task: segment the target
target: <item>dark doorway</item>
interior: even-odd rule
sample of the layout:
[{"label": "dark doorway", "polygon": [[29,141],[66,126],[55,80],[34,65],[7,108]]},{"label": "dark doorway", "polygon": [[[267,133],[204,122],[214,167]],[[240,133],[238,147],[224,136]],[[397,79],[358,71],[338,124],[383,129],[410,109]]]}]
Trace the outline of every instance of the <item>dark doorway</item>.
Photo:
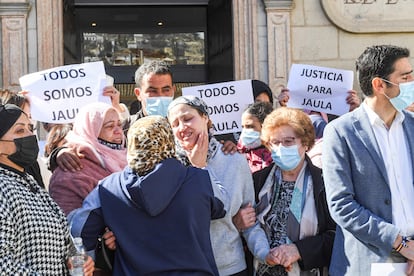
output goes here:
[{"label": "dark doorway", "polygon": [[234,62],[233,39],[232,1],[214,0],[210,0],[208,4],[207,19],[208,67],[208,80],[210,83],[234,80]]},{"label": "dark doorway", "polygon": [[[134,86],[134,74],[140,62],[150,55],[162,57],[171,62],[171,68],[180,94],[180,88],[185,86],[232,80],[234,79],[233,58],[232,7],[232,0],[193,0],[167,1],[154,0],[150,1],[123,0],[118,1],[104,0],[64,0],[64,42],[65,64],[69,64],[93,61],[98,58],[112,60],[105,65],[106,72],[114,77],[117,88],[122,92],[124,102],[128,103],[136,98],[132,93]],[[204,59],[189,57],[188,45],[199,50],[200,44],[197,44],[202,38],[204,42]],[[145,46],[139,45],[147,42],[148,37],[155,38],[153,43],[157,45],[149,55]],[[94,49],[89,49],[93,54],[87,52],[85,45],[90,42],[85,40],[96,40],[100,41]],[[171,34],[183,34],[179,40],[166,42],[162,40],[171,39]],[[113,39],[109,44],[107,37]]]}]

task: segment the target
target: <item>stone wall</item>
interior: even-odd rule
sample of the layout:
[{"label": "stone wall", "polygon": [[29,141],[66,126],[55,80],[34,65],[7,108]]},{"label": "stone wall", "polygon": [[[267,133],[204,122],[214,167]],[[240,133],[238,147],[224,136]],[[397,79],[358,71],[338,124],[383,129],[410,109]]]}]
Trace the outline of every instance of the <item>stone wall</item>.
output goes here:
[{"label": "stone wall", "polygon": [[[409,48],[414,58],[414,34],[413,30],[401,25],[400,17],[403,13],[394,11],[398,4],[400,9],[410,10],[411,16],[404,18],[405,23],[414,27],[414,20],[412,16],[414,9],[414,2],[398,0],[347,0],[343,1],[323,0],[295,0],[291,12],[291,63],[301,63],[343,69],[354,70],[356,58],[360,55],[367,46],[378,44],[392,44]],[[383,27],[371,18],[376,18],[385,23]],[[359,85],[354,80],[354,88],[359,91]],[[325,11],[329,11],[330,19]],[[342,25],[337,26],[333,22]]]},{"label": "stone wall", "polygon": [[[249,15],[258,17],[248,21],[256,23],[244,31],[257,34],[258,39],[250,41],[247,51],[258,51],[257,55],[250,53],[259,60],[250,61],[252,66],[259,66],[259,68],[237,68],[239,64],[235,64],[236,72],[243,72],[235,75],[241,79],[243,75],[252,78],[257,78],[268,83],[276,96],[287,83],[290,66],[294,63],[309,64],[341,69],[354,70],[355,60],[367,46],[378,44],[392,44],[409,48],[414,58],[414,20],[412,16],[414,12],[414,2],[401,0],[344,0],[338,1],[328,0],[245,0],[244,3],[257,1],[256,12]],[[238,17],[247,15],[235,12],[233,17],[239,21]],[[359,92],[359,86],[355,77],[354,88]]]},{"label": "stone wall", "polygon": [[[414,23],[412,17],[414,13],[414,2],[400,0],[244,0],[233,0],[233,7],[235,63],[234,65],[235,79],[255,78],[268,82],[276,95],[287,82],[291,63],[300,63],[354,70],[354,61],[367,46],[375,44],[395,44],[409,48],[414,55]],[[18,78],[25,74],[52,67],[63,65],[63,29],[62,25],[64,14],[63,0],[0,0],[0,16],[2,48],[0,58],[0,83],[2,87],[19,90]],[[359,89],[355,81],[355,89]]]}]

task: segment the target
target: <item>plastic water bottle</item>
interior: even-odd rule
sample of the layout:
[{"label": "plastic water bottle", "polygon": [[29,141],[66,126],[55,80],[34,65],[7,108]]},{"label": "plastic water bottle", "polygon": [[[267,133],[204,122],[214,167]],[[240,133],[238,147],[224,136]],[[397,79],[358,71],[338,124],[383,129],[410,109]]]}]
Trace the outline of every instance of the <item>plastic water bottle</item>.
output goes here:
[{"label": "plastic water bottle", "polygon": [[74,254],[69,258],[71,263],[70,274],[70,275],[75,276],[83,276],[83,266],[86,261],[87,257],[87,255],[84,248],[82,239],[81,237],[77,237],[73,239],[76,250],[75,254]]}]

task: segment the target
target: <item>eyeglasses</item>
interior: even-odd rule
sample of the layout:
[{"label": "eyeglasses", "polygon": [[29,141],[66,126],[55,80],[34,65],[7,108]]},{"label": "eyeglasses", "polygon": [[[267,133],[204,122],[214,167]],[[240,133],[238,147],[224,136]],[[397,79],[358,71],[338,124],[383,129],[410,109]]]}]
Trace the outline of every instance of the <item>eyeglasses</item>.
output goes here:
[{"label": "eyeglasses", "polygon": [[267,143],[272,147],[279,147],[281,143],[284,146],[289,147],[287,146],[292,146],[296,144],[296,137],[285,137],[280,140],[272,140]]}]

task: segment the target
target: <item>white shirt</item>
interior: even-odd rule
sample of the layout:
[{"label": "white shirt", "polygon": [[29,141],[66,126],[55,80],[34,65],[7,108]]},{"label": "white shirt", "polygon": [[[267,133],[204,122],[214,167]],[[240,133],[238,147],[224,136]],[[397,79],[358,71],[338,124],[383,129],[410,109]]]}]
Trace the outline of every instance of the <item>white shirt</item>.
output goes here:
[{"label": "white shirt", "polygon": [[414,198],[414,191],[412,166],[412,162],[410,154],[410,150],[404,132],[402,123],[405,117],[401,111],[397,113],[389,129],[386,125],[374,111],[364,102],[362,106],[367,113],[375,136],[380,149],[387,172],[388,180],[391,193],[393,224],[401,230],[400,235],[414,235],[414,205],[412,202]]}]

